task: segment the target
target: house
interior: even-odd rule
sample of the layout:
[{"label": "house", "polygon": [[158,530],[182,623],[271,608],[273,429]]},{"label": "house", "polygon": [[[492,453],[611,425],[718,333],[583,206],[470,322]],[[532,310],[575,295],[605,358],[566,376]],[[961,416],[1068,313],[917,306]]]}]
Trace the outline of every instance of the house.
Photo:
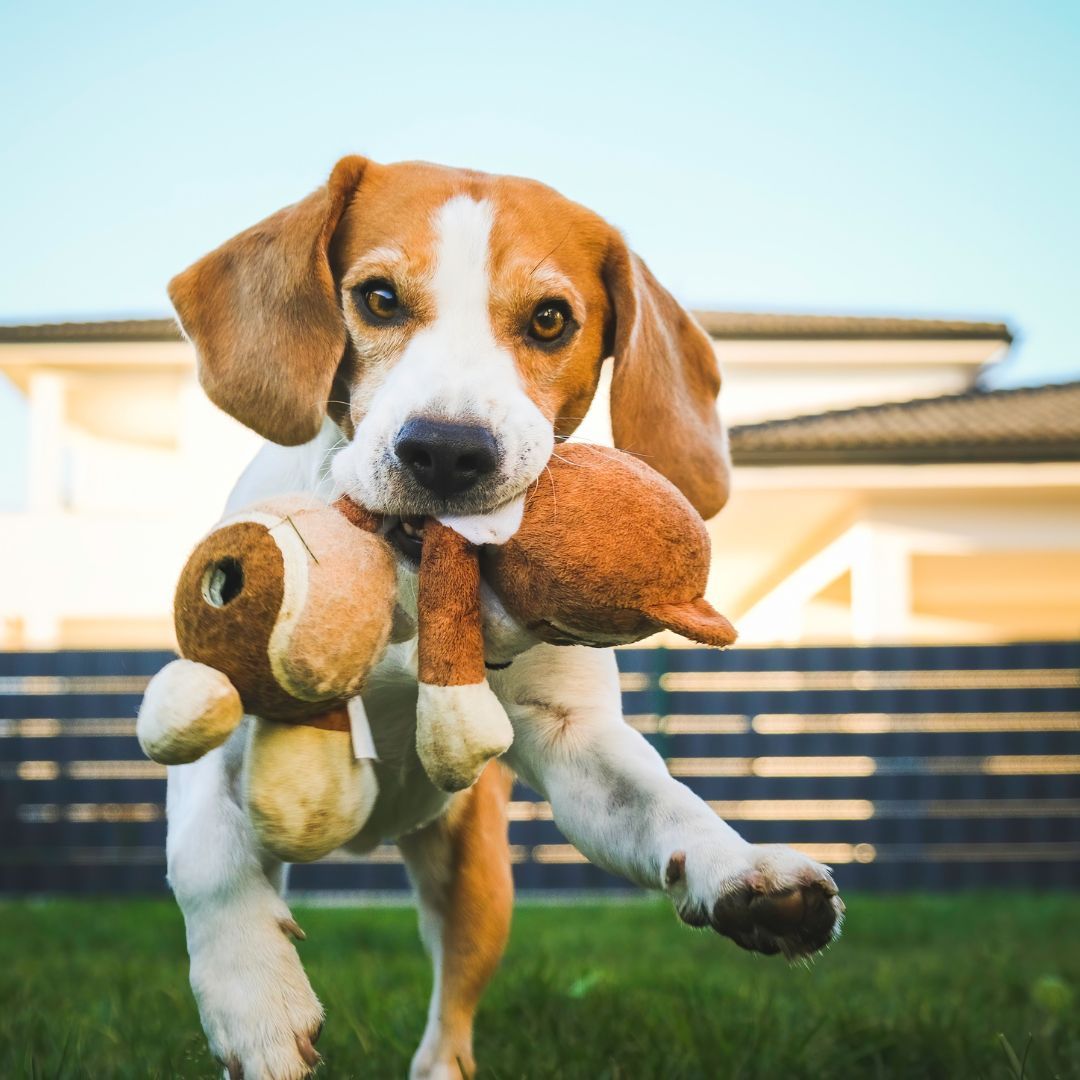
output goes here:
[{"label": "house", "polygon": [[[739,624],[744,643],[836,641],[973,641],[1074,636],[1080,627],[1080,431],[1075,386],[987,393],[978,389],[982,372],[1008,354],[1012,333],[1000,323],[699,312],[725,367],[722,409],[730,425],[737,472],[733,501],[711,526],[716,555],[710,597]],[[207,402],[195,379],[193,352],[168,319],[0,327],[0,370],[26,399],[29,436],[19,462],[25,473],[25,504],[0,515],[6,557],[0,567],[0,648],[159,647],[173,643],[169,611],[173,581],[191,546],[219,514],[227,492],[260,441]],[[584,437],[604,437],[602,394],[583,426]]]},{"label": "house", "polygon": [[29,432],[24,454],[14,459],[25,470],[25,505],[0,516],[5,555],[0,573],[0,648],[108,648],[171,645],[171,592],[180,568],[198,537],[218,518],[231,484],[260,441],[210,404],[195,381],[193,352],[169,319],[0,328],[0,370],[26,398]]},{"label": "house", "polygon": [[731,434],[737,480],[732,501],[711,527],[716,558],[712,578],[713,598],[737,622],[744,643],[973,643],[1076,638],[1080,633],[1080,382],[1024,389],[982,391],[973,388],[954,394],[823,412],[735,427]]}]

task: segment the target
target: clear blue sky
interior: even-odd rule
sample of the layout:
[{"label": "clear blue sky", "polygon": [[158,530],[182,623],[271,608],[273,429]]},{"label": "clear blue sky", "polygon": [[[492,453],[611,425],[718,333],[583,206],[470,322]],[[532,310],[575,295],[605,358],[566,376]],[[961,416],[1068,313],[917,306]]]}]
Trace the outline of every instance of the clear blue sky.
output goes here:
[{"label": "clear blue sky", "polygon": [[[614,220],[669,286],[689,304],[728,308],[1007,318],[1020,337],[1015,360],[996,376],[1000,383],[1034,382],[1080,375],[1080,119],[1080,3],[666,3],[293,3],[16,3],[0,0],[0,147],[4,160],[0,217],[0,322],[166,312],[164,285],[170,275],[232,233],[313,188],[342,153],[359,151],[381,160],[421,158],[541,178]],[[14,420],[10,390],[0,405],[0,422]]]}]

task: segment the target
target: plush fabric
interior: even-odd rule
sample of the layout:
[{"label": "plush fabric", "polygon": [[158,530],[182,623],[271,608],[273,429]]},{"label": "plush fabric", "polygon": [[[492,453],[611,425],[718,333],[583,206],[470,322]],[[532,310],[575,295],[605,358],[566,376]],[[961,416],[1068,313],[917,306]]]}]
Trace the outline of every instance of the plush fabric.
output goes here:
[{"label": "plush fabric", "polygon": [[[366,528],[377,520],[360,509],[348,516],[307,496],[290,496],[262,503],[221,524],[196,548],[180,577],[174,609],[178,641],[185,660],[178,662],[214,677],[209,684],[231,688],[234,728],[244,711],[257,715],[245,761],[244,791],[251,821],[265,847],[287,861],[310,861],[337,847],[356,834],[370,815],[377,789],[371,761],[357,761],[345,702],[355,695],[387,645],[395,607],[396,569],[388,541]],[[172,713],[163,712],[157,693],[146,700],[148,747],[161,754],[159,729],[168,728],[171,755],[192,761],[209,747],[209,736],[221,740],[198,694],[176,695]],[[166,668],[157,678],[175,681]]]},{"label": "plush fabric", "polygon": [[669,630],[700,643],[718,647],[726,647],[736,640],[737,632],[729,620],[702,598],[696,598],[688,603],[653,605],[648,612],[650,618]]},{"label": "plush fabric", "polygon": [[420,760],[433,783],[445,791],[459,791],[474,783],[489,760],[504,753],[513,741],[513,729],[503,707],[484,680],[471,685],[433,685],[420,681],[417,708],[417,749]]},{"label": "plush fabric", "polygon": [[253,723],[244,762],[243,788],[248,812],[256,832],[265,847],[287,862],[308,862],[321,858],[356,835],[369,817],[379,790],[371,761],[359,761],[353,756],[351,736],[347,730],[316,730],[312,726],[259,719]]},{"label": "plush fabric", "polygon": [[[181,575],[174,603],[174,617],[181,654],[226,672],[237,688],[247,712],[277,719],[296,719],[322,711],[328,701],[353,695],[386,646],[391,627],[396,577],[392,552],[384,538],[352,526],[338,511],[305,497],[288,497],[263,503],[212,532],[196,549]],[[223,564],[239,569],[242,580],[238,592],[223,606],[214,606],[206,597],[207,575]]]},{"label": "plush fabric", "polygon": [[284,687],[297,697],[314,701],[353,696],[388,644],[396,595],[396,568],[390,546],[385,539],[355,526],[336,509],[326,508],[290,514],[290,529],[295,526],[311,556],[307,562],[307,593],[300,613],[287,639],[276,643],[281,655],[270,659],[277,662]]},{"label": "plush fabric", "polygon": [[427,520],[425,529],[419,577],[418,612],[418,654],[419,678],[422,683],[443,686],[459,686],[482,683],[485,677],[480,610],[480,578],[478,550],[472,543],[438,521]]},{"label": "plush fabric", "polygon": [[382,516],[367,509],[347,496],[341,496],[333,504],[334,508],[352,525],[367,532],[377,533],[383,520]]},{"label": "plush fabric", "polygon": [[729,645],[736,639],[734,629],[702,599],[710,565],[710,542],[702,519],[677,488],[645,463],[621,451],[585,444],[563,444],[557,449],[542,477],[528,492],[522,526],[506,545],[482,549],[483,576],[511,613],[540,638],[551,643],[607,645],[638,640],[666,627],[709,645]]},{"label": "plush fabric", "polygon": [[[174,600],[174,621],[180,654],[225,673],[238,691],[247,713],[285,717],[313,710],[284,692],[275,680],[266,648],[279,616],[284,593],[284,559],[266,525],[250,520],[217,528],[198,546],[181,573]],[[212,606],[203,594],[207,575],[228,560],[242,568],[243,581],[238,594],[222,607]]]},{"label": "plush fabric", "polygon": [[185,659],[178,659],[168,664],[151,679],[140,706],[136,730],[140,746],[148,757],[162,764],[173,765],[190,763],[224,742],[244,717],[239,695],[227,676],[211,667]]}]

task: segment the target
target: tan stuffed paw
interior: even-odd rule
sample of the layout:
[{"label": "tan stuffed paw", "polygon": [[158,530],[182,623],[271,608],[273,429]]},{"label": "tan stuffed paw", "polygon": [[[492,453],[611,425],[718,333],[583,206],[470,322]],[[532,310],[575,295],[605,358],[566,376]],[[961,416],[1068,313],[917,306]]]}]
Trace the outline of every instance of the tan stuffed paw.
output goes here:
[{"label": "tan stuffed paw", "polygon": [[144,753],[154,761],[168,765],[186,764],[194,761],[224,742],[243,719],[243,708],[237,691],[227,676],[214,668],[191,660],[179,659],[169,663],[150,680],[139,710],[136,733]]},{"label": "tan stuffed paw", "polygon": [[420,683],[417,710],[417,749],[420,760],[432,782],[443,791],[456,791],[472,786],[490,759],[504,754],[513,741],[513,729],[503,707],[486,682],[476,684],[443,686]]}]

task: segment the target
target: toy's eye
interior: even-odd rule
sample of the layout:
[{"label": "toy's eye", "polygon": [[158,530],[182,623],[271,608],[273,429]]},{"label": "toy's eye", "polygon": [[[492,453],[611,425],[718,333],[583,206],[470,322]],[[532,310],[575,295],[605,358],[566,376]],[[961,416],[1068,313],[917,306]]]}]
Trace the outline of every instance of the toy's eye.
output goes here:
[{"label": "toy's eye", "polygon": [[201,586],[201,590],[204,601],[209,605],[216,608],[223,608],[233,601],[242,591],[244,583],[243,565],[235,558],[227,557],[210,564],[204,573]]},{"label": "toy's eye", "polygon": [[568,306],[563,300],[545,300],[538,305],[532,315],[528,332],[530,337],[544,344],[552,344],[564,336],[571,320],[571,314]]},{"label": "toy's eye", "polygon": [[393,319],[401,310],[400,300],[393,285],[385,279],[371,279],[354,289],[354,293],[358,298],[362,313],[366,312],[379,321],[387,321]]}]

